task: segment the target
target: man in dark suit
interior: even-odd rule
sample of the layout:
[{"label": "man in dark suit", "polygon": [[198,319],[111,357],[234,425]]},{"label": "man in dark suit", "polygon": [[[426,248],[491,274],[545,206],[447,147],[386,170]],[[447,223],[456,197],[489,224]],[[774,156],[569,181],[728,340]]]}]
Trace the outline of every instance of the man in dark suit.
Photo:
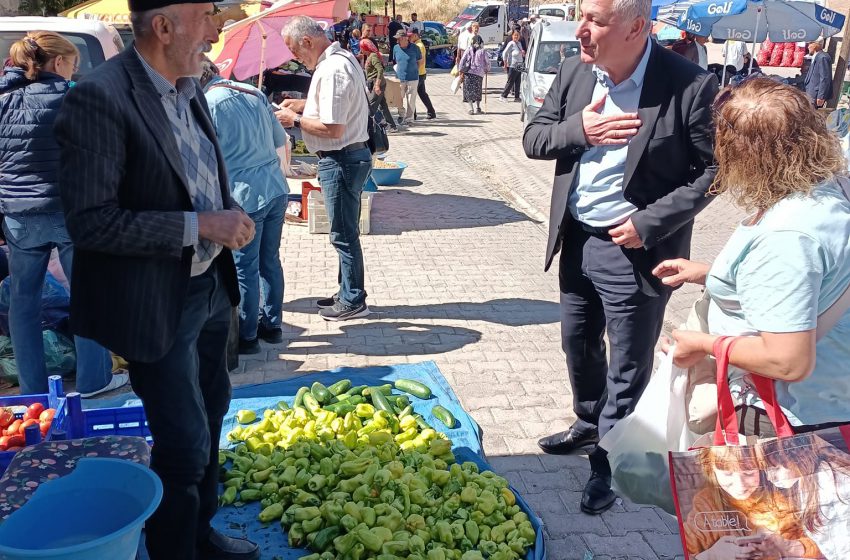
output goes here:
[{"label": "man in dark suit", "polygon": [[164,493],[160,506],[146,524],[146,545],[151,559],[258,559],[258,546],[245,540],[226,537],[209,526],[217,506],[218,446],[223,418],[229,406],[231,387],[225,364],[225,352],[232,307],[238,303],[238,288],[231,250],[245,246],[254,236],[254,224],[231,200],[225,167],[199,81],[205,51],[218,39],[211,2],[171,4],[173,0],[129,0],[136,44],[87,75],[66,97],[55,127],[61,148],[61,192],[69,231],[76,248],[73,272],[75,289],[72,305],[74,333],[94,339],[128,360],[132,386],[142,401],[154,442],[151,466],[163,481]]},{"label": "man in dark suit", "polygon": [[[633,410],[650,377],[654,345],[659,335],[670,290],[652,275],[652,268],[667,257],[688,255],[693,218],[710,200],[705,196],[714,178],[712,121],[710,105],[718,89],[716,78],[680,56],[649,40],[650,0],[619,4],[612,0],[584,0],[578,34],[582,56],[565,60],[537,116],[526,128],[523,143],[529,158],[557,160],[553,189],[545,268],[549,267],[556,252],[561,251],[559,274],[562,316],[562,342],[566,355],[577,419],[569,430],[540,439],[539,445],[546,453],[567,453],[594,443]],[[596,446],[590,453],[592,475],[585,488],[580,508],[587,513],[600,514],[611,506],[616,498],[610,488],[610,469],[605,452]],[[611,343],[609,360],[603,338],[606,330]]]},{"label": "man in dark suit", "polygon": [[831,69],[832,61],[830,55],[823,51],[823,44],[821,40],[817,40],[808,44],[808,50],[812,58],[809,68],[804,81],[806,94],[810,97],[816,108],[824,107],[828,101],[832,98],[833,91],[832,67]]}]

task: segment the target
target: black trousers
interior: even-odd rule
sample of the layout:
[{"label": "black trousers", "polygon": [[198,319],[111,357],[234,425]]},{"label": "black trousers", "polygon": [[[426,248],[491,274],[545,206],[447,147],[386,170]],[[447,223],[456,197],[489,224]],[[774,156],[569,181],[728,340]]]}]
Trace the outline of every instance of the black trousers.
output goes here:
[{"label": "black trousers", "polygon": [[[575,220],[571,220],[563,245],[560,264],[562,342],[573,393],[573,409],[577,419],[572,428],[580,432],[598,429],[600,437],[609,431],[615,424],[633,411],[650,378],[655,344],[661,332],[665,307],[671,291],[658,284],[656,294],[650,295],[638,287],[637,275],[649,275],[654,264],[644,249],[625,249],[615,244],[607,234],[587,233]],[[610,342],[610,361],[607,355],[604,337],[606,331]],[[607,468],[607,460],[602,460],[600,466],[591,463],[595,470]]]},{"label": "black trousers", "polygon": [[[432,117],[436,115],[433,105],[428,94],[426,90],[425,81],[427,74],[419,75],[419,79],[417,89],[418,98],[422,101],[426,108],[428,115]],[[414,110],[414,119],[417,113]]]},{"label": "black trousers", "polygon": [[152,449],[151,467],[162,480],[164,491],[160,506],[146,524],[146,546],[151,560],[176,559],[193,560],[196,556],[196,545],[208,537],[211,521],[217,509],[218,453],[222,422],[230,402],[231,386],[225,363],[225,351],[231,317],[231,303],[214,263],[207,272],[191,279],[178,330],[173,346],[163,358],[153,363],[129,363],[131,385],[142,401],[155,444]]},{"label": "black trousers", "polygon": [[520,96],[520,85],[522,73],[519,69],[510,68],[508,74],[507,82],[502,94],[502,98],[507,98],[510,92],[513,91],[514,99],[519,100]]},{"label": "black trousers", "polygon": [[377,110],[381,110],[384,118],[391,127],[396,127],[396,124],[386,100],[386,80],[384,79],[381,83],[381,95],[375,94],[374,89],[375,84],[374,80],[368,82],[367,85],[369,89],[368,99],[370,114],[374,115]]}]

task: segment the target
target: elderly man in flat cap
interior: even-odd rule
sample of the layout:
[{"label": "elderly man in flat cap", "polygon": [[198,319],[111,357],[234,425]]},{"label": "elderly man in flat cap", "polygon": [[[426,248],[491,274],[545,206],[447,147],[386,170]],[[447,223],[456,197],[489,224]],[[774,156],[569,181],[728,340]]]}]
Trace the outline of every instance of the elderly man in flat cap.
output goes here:
[{"label": "elderly man in flat cap", "polygon": [[258,559],[258,546],[245,540],[230,538],[210,528],[217,507],[218,441],[232,391],[224,359],[232,307],[238,303],[239,293],[231,251],[245,246],[254,236],[254,223],[231,199],[224,163],[199,82],[204,54],[218,38],[211,3],[186,0],[129,0],[135,45],[97,68],[67,94],[55,128],[62,149],[60,186],[69,231],[75,244],[73,331],[82,336],[92,338],[128,360],[132,386],[142,401],[154,442],[151,466],[163,481],[164,493],[160,506],[146,524],[146,545],[151,559]]}]

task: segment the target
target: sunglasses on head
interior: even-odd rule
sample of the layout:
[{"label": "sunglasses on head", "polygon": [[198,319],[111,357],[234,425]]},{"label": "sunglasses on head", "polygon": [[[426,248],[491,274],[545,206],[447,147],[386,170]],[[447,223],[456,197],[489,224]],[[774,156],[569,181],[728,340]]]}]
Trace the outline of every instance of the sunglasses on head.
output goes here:
[{"label": "sunglasses on head", "polygon": [[764,76],[760,73],[754,73],[747,76],[735,83],[731,83],[724,88],[717,96],[713,102],[711,108],[712,114],[715,119],[723,121],[725,125],[734,130],[734,127],[727,120],[722,117],[721,112],[723,107],[729,100],[736,89],[745,83],[751,80],[760,77]]}]

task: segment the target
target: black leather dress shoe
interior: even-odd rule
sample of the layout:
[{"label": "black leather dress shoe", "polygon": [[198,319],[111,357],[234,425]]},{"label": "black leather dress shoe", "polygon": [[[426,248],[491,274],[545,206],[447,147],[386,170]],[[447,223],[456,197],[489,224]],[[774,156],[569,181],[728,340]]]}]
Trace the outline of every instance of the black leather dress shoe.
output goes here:
[{"label": "black leather dress shoe", "polygon": [[238,353],[241,355],[246,355],[259,354],[262,350],[257,338],[251,340],[241,339],[240,337],[238,344]]},{"label": "black leather dress shoe", "polygon": [[584,489],[581,501],[581,511],[590,515],[598,515],[608,510],[614,504],[616,497],[615,493],[611,490],[611,481],[610,477],[591,472],[591,476]]},{"label": "black leather dress shoe", "polygon": [[258,326],[258,338],[263,340],[268,343],[273,344],[280,344],[283,340],[282,328],[278,327],[269,327],[261,323]]},{"label": "black leather dress shoe", "polygon": [[596,444],[599,440],[598,433],[596,430],[586,433],[580,433],[571,428],[566,431],[550,435],[540,439],[538,442],[539,447],[547,454],[568,454],[582,447]]},{"label": "black leather dress shoe", "polygon": [[233,538],[225,535],[213,529],[210,533],[207,541],[198,547],[198,560],[257,560],[261,557],[258,545],[245,539]]}]

